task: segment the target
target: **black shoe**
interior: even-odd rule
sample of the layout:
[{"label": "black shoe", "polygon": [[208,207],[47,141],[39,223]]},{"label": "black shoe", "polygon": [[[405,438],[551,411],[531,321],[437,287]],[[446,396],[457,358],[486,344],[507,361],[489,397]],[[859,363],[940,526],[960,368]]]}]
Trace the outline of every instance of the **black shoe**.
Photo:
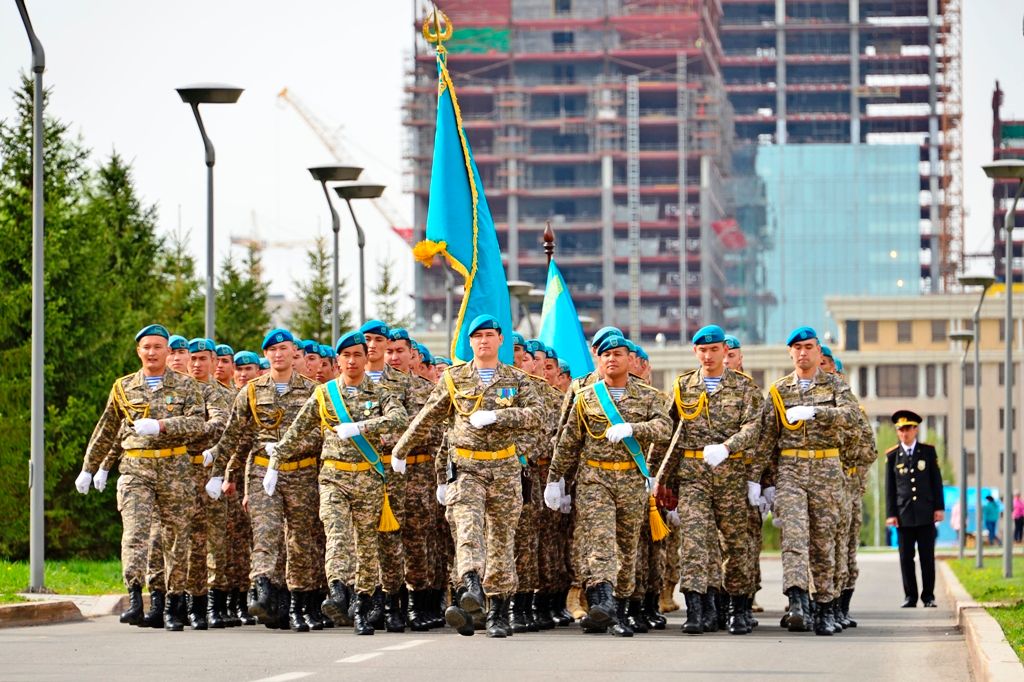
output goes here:
[{"label": "black shoe", "polygon": [[281,587],[277,589],[277,628],[284,630],[290,629],[290,619],[289,615],[291,600],[291,592],[285,587]]},{"label": "black shoe", "polygon": [[428,605],[428,619],[431,629],[441,628],[445,627],[446,623],[444,615],[444,611],[446,607],[443,603],[444,598],[447,593],[450,602],[450,592],[448,588],[446,589],[433,589],[427,591]]},{"label": "black shoe", "polygon": [[421,632],[428,631],[431,627],[430,619],[428,611],[428,591],[424,590],[414,590],[409,592],[408,603],[408,619],[410,630],[416,632]]},{"label": "black shoe", "polygon": [[255,582],[255,594],[249,594],[255,599],[251,599],[248,607],[249,613],[261,623],[265,624],[270,621],[272,612],[276,612],[276,601],[272,585],[268,577],[264,576],[259,576]]},{"label": "black shoe", "polygon": [[472,615],[459,605],[465,592],[465,587],[459,587],[452,604],[448,606],[444,614],[446,623],[461,635],[466,636],[472,636],[475,631]]},{"label": "black shoe", "polygon": [[843,612],[840,599],[834,599],[831,603],[832,619],[839,627],[841,632],[849,627],[848,621]]},{"label": "black shoe", "polygon": [[552,612],[552,618],[557,626],[562,627],[566,627],[576,621],[572,614],[566,609],[567,590],[563,590],[557,593],[553,593]]},{"label": "black shoe", "polygon": [[234,596],[235,607],[233,612],[238,619],[241,625],[254,625],[258,622],[255,617],[249,613],[248,606],[248,600],[255,600],[255,588],[250,588],[248,591],[244,590],[234,590]]},{"label": "black shoe", "polygon": [[902,603],[901,608],[915,608],[917,604],[917,600],[912,597],[906,597]]},{"label": "black shoe", "polygon": [[303,616],[311,631],[321,631],[326,627],[325,623],[326,619],[321,612],[320,608],[323,598],[323,593],[317,590],[305,592],[305,601],[303,611]]},{"label": "black shoe", "polygon": [[828,603],[817,603],[817,608],[814,615],[814,633],[818,636],[831,636],[834,634],[833,625],[830,621]]},{"label": "black shoe", "polygon": [[716,589],[715,593],[716,607],[716,611],[718,618],[718,630],[725,630],[727,625],[728,611],[728,595],[724,590]]},{"label": "black shoe", "polygon": [[929,599],[927,600],[923,600],[922,606],[925,608],[937,608],[937,602],[933,599]]},{"label": "black shoe", "polygon": [[187,610],[188,623],[192,630],[197,630],[201,631],[206,630],[208,626],[206,621],[207,603],[207,599],[206,595],[196,595],[186,594]]},{"label": "black shoe", "polygon": [[142,594],[142,589],[140,585],[136,585],[129,588],[128,592],[129,596],[129,604],[127,609],[120,614],[120,623],[139,626],[143,624],[144,614]]},{"label": "black shoe", "polygon": [[396,633],[401,633],[405,631],[406,623],[403,609],[401,603],[401,598],[399,593],[389,593],[385,595],[385,628],[387,632]]},{"label": "black shoe", "polygon": [[464,590],[459,602],[459,606],[465,611],[471,614],[483,611],[486,603],[479,575],[476,571],[469,571],[463,577],[463,586]]},{"label": "black shoe", "polygon": [[355,635],[373,635],[375,630],[370,621],[369,616],[372,606],[372,595],[364,593],[358,593],[355,597],[355,612],[353,622]]},{"label": "black shoe", "polygon": [[227,594],[222,590],[215,588],[211,588],[208,594],[207,621],[209,629],[224,629],[226,626],[224,613],[227,601]]},{"label": "black shoe", "polygon": [[664,630],[667,624],[667,619],[660,613],[658,595],[657,591],[647,591],[644,597],[644,615],[651,629]]},{"label": "black shoe", "polygon": [[184,599],[184,595],[180,593],[173,593],[166,596],[165,608],[163,620],[165,630],[179,632],[184,630],[184,624],[180,618],[180,612]]},{"label": "black shoe", "polygon": [[493,638],[505,638],[513,635],[513,631],[509,624],[508,617],[509,599],[505,597],[495,595],[490,597],[490,603],[486,619],[487,636]]},{"label": "black shoe", "polygon": [[381,586],[377,586],[373,592],[370,610],[368,614],[368,618],[370,623],[375,630],[380,630],[385,628],[385,596]]},{"label": "black shoe", "polygon": [[687,634],[701,634],[703,631],[703,594],[693,591],[683,591],[686,608],[686,620],[682,627],[682,631]]},{"label": "black shoe", "polygon": [[800,630],[802,632],[809,632],[813,630],[812,615],[812,604],[809,593],[805,590],[802,590],[800,594],[800,598],[805,618],[804,624]]},{"label": "black shoe", "polygon": [[347,586],[339,580],[334,580],[329,585],[327,598],[321,603],[321,610],[335,623],[340,626],[347,626],[352,625],[352,620],[349,615],[350,595]]},{"label": "black shoe", "polygon": [[753,595],[747,595],[745,598],[745,617],[748,625],[751,629],[758,627],[759,623],[753,614],[753,603],[754,599]]},{"label": "black shoe", "polygon": [[742,596],[736,595],[729,595],[728,600],[727,631],[733,635],[744,635],[749,633],[750,629],[747,624],[745,618],[745,600]]},{"label": "black shoe", "polygon": [[549,593],[538,592],[530,595],[530,605],[527,609],[526,613],[528,622],[535,627],[534,631],[554,629],[556,627],[556,623],[552,616],[552,601],[553,595]]},{"label": "black shoe", "polygon": [[615,604],[616,619],[608,630],[612,635],[620,637],[632,637],[634,632],[630,624],[627,612],[627,600],[621,600],[614,597],[611,599]]},{"label": "black shoe", "polygon": [[636,634],[646,634],[650,629],[643,613],[643,602],[639,599],[631,599],[625,602],[626,623]]},{"label": "black shoe", "polygon": [[297,590],[292,590],[290,594],[288,614],[288,628],[294,632],[309,632],[310,628],[304,617],[304,611],[306,600],[306,592]]},{"label": "black shoe", "polygon": [[163,616],[165,608],[165,592],[158,590],[150,590],[150,607],[140,624],[141,627],[162,628],[164,624],[163,620]]},{"label": "black shoe", "polygon": [[534,595],[524,592],[520,592],[513,595],[511,607],[512,615],[510,623],[513,633],[519,633],[528,632],[531,624],[527,614],[528,611],[532,610]]},{"label": "black shoe", "polygon": [[589,614],[580,619],[580,625],[584,633],[587,634],[605,633],[609,630],[607,625],[599,625],[590,620]]},{"label": "black shoe", "polygon": [[244,604],[245,598],[244,594],[240,596],[237,591],[232,590],[224,593],[223,602],[222,620],[227,628],[242,626],[243,622],[237,613],[240,598]]},{"label": "black shoe", "polygon": [[803,595],[807,592],[798,587],[794,586],[787,589],[785,593],[789,599],[788,611],[784,617],[786,623],[785,627],[791,632],[797,632],[804,631],[809,619],[809,615],[804,609]]},{"label": "black shoe", "polygon": [[708,587],[707,592],[702,595],[702,623],[704,632],[716,632],[719,628],[718,601],[717,589],[713,587]]},{"label": "black shoe", "polygon": [[840,601],[840,605],[845,623],[844,627],[848,627],[853,628],[857,627],[857,622],[849,616],[850,607],[853,591],[852,587],[841,591]]},{"label": "black shoe", "polygon": [[613,625],[617,619],[616,604],[611,584],[607,581],[588,587],[586,593],[588,605],[588,616],[593,625],[607,627]]}]

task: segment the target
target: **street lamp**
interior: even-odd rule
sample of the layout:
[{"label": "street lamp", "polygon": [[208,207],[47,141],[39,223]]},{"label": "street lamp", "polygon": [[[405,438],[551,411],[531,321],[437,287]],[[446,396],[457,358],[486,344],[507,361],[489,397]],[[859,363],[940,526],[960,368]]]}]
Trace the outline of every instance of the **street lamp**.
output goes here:
[{"label": "street lamp", "polygon": [[530,309],[530,305],[543,303],[545,296],[545,290],[537,288],[532,288],[524,295],[520,296],[521,303],[524,307],[527,316],[528,324],[532,336],[535,337],[539,334]]},{"label": "street lamp", "polygon": [[366,321],[365,290],[365,262],[364,257],[365,235],[354,213],[351,203],[352,199],[375,199],[381,196],[385,189],[385,185],[367,184],[354,184],[333,187],[338,196],[345,200],[357,232],[357,242],[359,250],[359,275],[360,305],[360,324]]},{"label": "street lamp", "polygon": [[521,319],[522,311],[522,303],[519,297],[526,296],[533,288],[533,284],[523,280],[508,280],[507,285],[510,297],[516,301],[512,311],[512,318],[513,326],[516,327]]},{"label": "street lamp", "polygon": [[190,85],[176,89],[183,102],[190,105],[195,117],[204,145],[207,170],[207,229],[205,331],[205,338],[213,338],[215,333],[214,247],[213,240],[214,227],[213,198],[213,170],[215,162],[215,151],[212,143],[206,132],[199,110],[199,104],[229,104],[237,102],[244,89],[228,85],[207,83]]},{"label": "street lamp", "polygon": [[968,483],[967,470],[967,455],[965,439],[965,368],[966,356],[975,333],[963,331],[949,334],[949,339],[954,342],[964,344],[960,362],[961,375],[960,388],[960,402],[961,406],[960,417],[960,468],[959,517],[958,558],[962,560],[964,556],[967,525],[967,487]]},{"label": "street lamp", "polygon": [[1016,207],[1024,188],[1024,160],[1016,159],[1005,159],[982,165],[985,173],[990,179],[1018,179],[1016,192],[1010,206],[1004,215],[1004,233],[1005,245],[1004,268],[1006,289],[1005,340],[1005,361],[1004,382],[1005,386],[1004,429],[1005,434],[1004,465],[1004,504],[1006,508],[1004,523],[1003,573],[1006,578],[1012,577],[1013,531],[1012,507],[1013,491],[1013,465],[1015,461],[1013,449],[1013,377],[1012,366],[1013,328],[1013,309],[1012,305],[1013,293],[1013,243],[1012,236]]},{"label": "street lamp", "polygon": [[339,328],[339,293],[338,289],[339,273],[339,243],[340,219],[331,199],[327,187],[327,182],[341,182],[357,180],[363,168],[348,166],[317,166],[308,169],[313,178],[320,183],[331,213],[331,222],[333,234],[333,271],[332,286],[331,344],[336,343],[340,335]]},{"label": "street lamp", "polygon": [[994,277],[983,275],[959,277],[959,281],[962,286],[982,286],[981,296],[973,314],[973,329],[976,339],[974,353],[974,363],[973,367],[975,390],[975,418],[976,448],[975,456],[976,476],[976,568],[983,568],[983,554],[982,483],[981,422],[980,359],[980,312],[988,289],[995,281]]}]

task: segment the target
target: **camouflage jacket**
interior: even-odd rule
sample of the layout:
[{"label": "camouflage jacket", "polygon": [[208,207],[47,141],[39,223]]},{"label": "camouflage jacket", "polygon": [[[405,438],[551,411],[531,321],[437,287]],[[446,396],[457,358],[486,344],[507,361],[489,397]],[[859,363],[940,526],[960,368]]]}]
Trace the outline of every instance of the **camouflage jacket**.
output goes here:
[{"label": "camouflage jacket", "polygon": [[[105,407],[87,444],[83,469],[91,474],[95,472],[112,451],[119,454],[122,450],[139,449],[162,449],[182,446],[203,433],[205,414],[205,407],[200,386],[191,377],[166,369],[162,383],[154,390],[149,390],[141,369],[135,373],[120,378],[114,382]],[[134,421],[142,418],[162,420],[163,432],[154,436],[141,436],[136,434],[132,425]]]},{"label": "camouflage jacket", "polygon": [[[340,421],[325,384],[316,387],[312,395],[306,401],[278,444],[269,466],[276,469],[282,464],[308,456],[357,464],[366,460],[351,439],[341,440],[333,429]],[[386,454],[383,449],[382,435],[400,433],[408,423],[407,413],[395,393],[386,389],[383,384],[375,384],[368,376],[364,377],[351,393],[340,378],[333,380],[337,385],[343,401],[352,420],[360,423],[361,433],[383,458]]]},{"label": "camouflage jacket", "polygon": [[534,375],[527,374],[543,404],[543,409],[539,414],[540,422],[535,428],[521,431],[517,434],[516,441],[517,452],[527,457],[529,464],[536,465],[540,459],[550,460],[553,448],[552,438],[557,424],[554,419],[562,399],[561,394],[543,379]]},{"label": "camouflage jacket", "polygon": [[316,387],[316,383],[293,371],[285,393],[278,395],[271,373],[255,378],[235,396],[223,434],[217,444],[212,448],[214,459],[210,476],[222,476],[231,479],[239,468],[244,469],[251,456],[265,456],[264,445],[269,442],[278,443]]},{"label": "camouflage jacket", "polygon": [[217,382],[212,380],[208,382],[199,382],[204,397],[206,421],[202,435],[192,440],[188,444],[190,454],[199,454],[217,443],[227,422],[234,393]]},{"label": "camouflage jacket", "polygon": [[[629,462],[633,460],[624,444],[610,442],[603,436],[609,425],[595,393],[590,387],[596,380],[579,389],[572,399],[573,410],[559,436],[548,474],[548,482],[556,482],[568,472],[586,460],[609,462]],[[634,437],[646,453],[654,443],[667,440],[671,437],[670,400],[663,393],[630,375],[627,382],[626,393],[615,403],[624,420],[632,425]]]}]

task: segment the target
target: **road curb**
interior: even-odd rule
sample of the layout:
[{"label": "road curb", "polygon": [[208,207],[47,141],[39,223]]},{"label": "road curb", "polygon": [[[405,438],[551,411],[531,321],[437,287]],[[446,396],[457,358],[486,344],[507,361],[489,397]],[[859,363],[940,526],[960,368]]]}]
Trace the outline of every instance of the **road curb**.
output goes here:
[{"label": "road curb", "polygon": [[939,566],[948,597],[954,605],[958,626],[964,633],[968,651],[969,665],[976,679],[983,680],[995,680],[1001,682],[1024,682],[1024,666],[1010,645],[997,621],[988,613],[986,609],[969,595],[947,563],[941,560]]},{"label": "road curb", "polygon": [[0,628],[42,625],[84,620],[84,616],[74,602],[70,600],[59,600],[57,601],[25,602],[0,606]]}]

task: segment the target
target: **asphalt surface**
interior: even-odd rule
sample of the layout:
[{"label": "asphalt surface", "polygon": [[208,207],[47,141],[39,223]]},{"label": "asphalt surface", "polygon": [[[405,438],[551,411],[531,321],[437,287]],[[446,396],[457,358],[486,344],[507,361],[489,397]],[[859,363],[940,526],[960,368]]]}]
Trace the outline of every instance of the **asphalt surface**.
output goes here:
[{"label": "asphalt surface", "polygon": [[781,593],[781,567],[778,559],[763,559],[764,587],[757,600],[767,611],[759,616],[761,625],[751,635],[733,636],[723,632],[686,637],[679,629],[685,616],[679,611],[670,614],[668,629],[626,639],[603,635],[584,635],[577,626],[492,641],[481,633],[467,639],[450,630],[356,637],[346,628],[303,634],[267,630],[261,626],[216,631],[175,633],[124,626],[111,616],[70,624],[0,630],[0,680],[233,680],[273,682],[338,679],[405,680],[602,680],[649,679],[654,675],[670,675],[672,679],[764,680],[769,679],[921,680],[970,680],[964,636],[958,631],[941,582],[937,587],[939,609],[903,609],[898,564],[894,554],[864,554],[861,558],[861,575],[850,612],[860,626],[831,637],[787,633],[777,626],[786,599]]}]

